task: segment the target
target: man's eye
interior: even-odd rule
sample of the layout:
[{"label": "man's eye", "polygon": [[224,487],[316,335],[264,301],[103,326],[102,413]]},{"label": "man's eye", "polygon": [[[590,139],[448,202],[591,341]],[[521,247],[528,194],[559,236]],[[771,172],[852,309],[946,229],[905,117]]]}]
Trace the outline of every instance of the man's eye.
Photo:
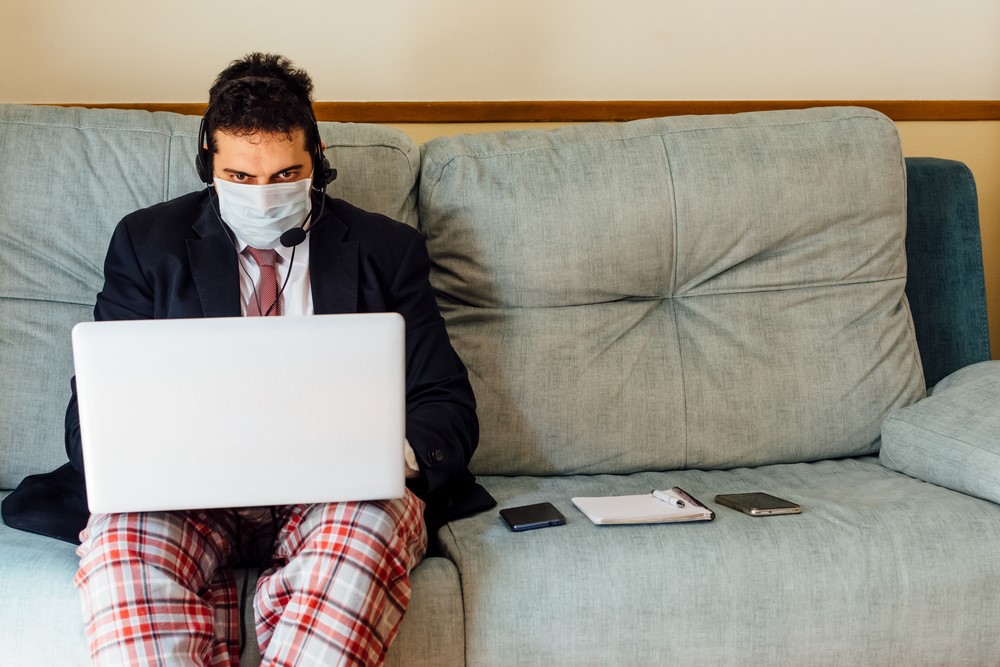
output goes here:
[{"label": "man's eye", "polygon": [[245,181],[248,177],[247,174],[241,173],[234,173],[232,176],[233,180],[237,182],[241,182]]},{"label": "man's eye", "polygon": [[294,171],[287,170],[279,173],[278,176],[279,178],[284,180],[291,179],[295,175]]}]

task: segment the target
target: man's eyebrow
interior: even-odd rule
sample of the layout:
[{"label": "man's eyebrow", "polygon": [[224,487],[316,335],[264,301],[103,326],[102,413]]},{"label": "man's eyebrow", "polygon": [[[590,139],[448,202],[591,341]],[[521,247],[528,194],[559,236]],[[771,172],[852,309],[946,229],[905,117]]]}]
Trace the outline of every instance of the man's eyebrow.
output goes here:
[{"label": "man's eyebrow", "polygon": [[301,170],[304,165],[302,164],[295,164],[297,165],[292,165],[278,171],[273,174],[272,173],[272,177],[285,172]]},{"label": "man's eyebrow", "polygon": [[[275,172],[272,177],[285,172],[301,170],[304,165],[302,164],[297,164],[295,165],[291,165]],[[224,168],[223,171],[229,174],[241,174],[247,176],[254,177],[257,175],[244,172],[244,171],[231,168]]]}]

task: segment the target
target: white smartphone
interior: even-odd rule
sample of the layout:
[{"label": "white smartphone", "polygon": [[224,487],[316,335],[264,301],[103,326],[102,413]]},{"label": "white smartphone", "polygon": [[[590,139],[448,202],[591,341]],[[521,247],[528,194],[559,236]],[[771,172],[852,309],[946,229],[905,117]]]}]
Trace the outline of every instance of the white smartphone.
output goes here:
[{"label": "white smartphone", "polygon": [[797,504],[763,492],[755,492],[751,493],[723,494],[715,496],[715,501],[721,505],[737,510],[752,516],[761,516],[791,514],[797,514],[802,512],[802,507]]}]

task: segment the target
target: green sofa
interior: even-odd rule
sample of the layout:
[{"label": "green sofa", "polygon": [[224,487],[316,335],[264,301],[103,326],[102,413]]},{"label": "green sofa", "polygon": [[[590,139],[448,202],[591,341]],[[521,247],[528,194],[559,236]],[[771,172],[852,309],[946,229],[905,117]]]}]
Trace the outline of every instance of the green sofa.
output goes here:
[{"label": "green sofa", "polygon": [[[677,118],[440,138],[418,147],[404,134],[382,126],[320,123],[337,178],[328,193],[420,228],[432,257],[432,280],[455,347],[468,367],[479,404],[482,437],[471,467],[502,508],[550,500],[568,518],[565,526],[512,534],[493,511],[451,523],[436,534],[436,551],[413,572],[413,602],[387,659],[390,665],[996,665],[1000,602],[995,554],[1000,550],[1000,465],[989,467],[1000,422],[991,405],[1000,374],[990,357],[975,187],[965,165],[944,160],[903,158],[892,121],[860,107]],[[125,213],[201,187],[192,166],[199,118],[162,113],[6,105],[0,113],[0,490],[64,463],[62,421],[72,369],[68,330],[91,314],[110,231]],[[0,663],[22,665],[86,665],[72,545],[0,526]],[[677,485],[715,509],[714,522],[684,525],[594,526],[571,504],[570,497],[640,493]],[[763,490],[801,503],[805,512],[792,517],[752,518],[714,504],[718,493]],[[976,390],[925,399],[926,389],[944,379],[963,387],[976,375]],[[984,456],[956,458],[955,438]],[[251,645],[242,663],[260,661]]]}]

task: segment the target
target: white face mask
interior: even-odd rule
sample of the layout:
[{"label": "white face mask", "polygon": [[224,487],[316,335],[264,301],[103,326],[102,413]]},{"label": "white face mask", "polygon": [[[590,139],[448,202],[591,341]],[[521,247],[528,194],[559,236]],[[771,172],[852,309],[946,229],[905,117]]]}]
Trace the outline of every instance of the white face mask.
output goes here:
[{"label": "white face mask", "polygon": [[282,233],[303,223],[312,206],[310,193],[312,179],[308,178],[294,182],[260,185],[241,184],[216,178],[214,184],[218,197],[221,217],[232,229],[240,241],[254,248],[269,249],[277,247]]}]

